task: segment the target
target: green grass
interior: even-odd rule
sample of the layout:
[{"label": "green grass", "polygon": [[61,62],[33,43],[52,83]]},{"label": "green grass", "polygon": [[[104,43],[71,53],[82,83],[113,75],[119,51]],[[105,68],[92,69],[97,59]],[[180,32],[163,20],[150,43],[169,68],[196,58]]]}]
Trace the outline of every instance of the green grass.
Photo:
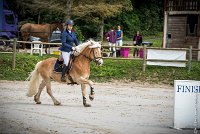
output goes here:
[{"label": "green grass", "polygon": [[91,78],[103,81],[107,81],[115,79],[116,80],[123,80],[121,79],[132,81],[138,81],[156,84],[160,83],[164,84],[168,84],[172,85],[174,80],[200,80],[200,62],[194,62],[192,63],[193,67],[190,73],[188,72],[188,68],[171,67],[155,66],[147,66],[146,71],[147,72],[142,72],[142,66],[143,62],[138,60],[132,60],[127,61],[119,60],[110,60],[106,59],[108,60],[104,60],[104,66],[100,67],[93,66],[93,73],[91,74]]},{"label": "green grass", "polygon": [[3,80],[26,80],[26,79],[31,71],[34,69],[36,63],[42,60],[53,56],[47,55],[41,57],[37,55],[23,54],[18,53],[16,56],[16,68],[14,69],[12,69],[12,54],[0,54],[0,79]]},{"label": "green grass", "polygon": [[[97,82],[106,82],[114,80],[120,80],[137,81],[146,82],[154,84],[160,84],[160,83],[164,84],[173,85],[173,81],[176,80],[200,80],[200,62],[192,62],[192,69],[190,73],[188,73],[188,68],[169,67],[155,66],[147,66],[146,71],[147,72],[142,72],[142,61],[138,60],[118,60],[104,59],[104,65],[99,67],[100,66],[96,66],[93,62],[91,65],[91,79],[96,81]],[[18,53],[16,56],[16,68],[12,70],[12,55],[10,54],[0,54],[0,80],[18,80],[22,81],[26,80],[30,72],[34,69],[35,65],[37,62],[50,57],[57,57],[54,55],[45,55],[41,57],[37,55],[23,54]]]}]

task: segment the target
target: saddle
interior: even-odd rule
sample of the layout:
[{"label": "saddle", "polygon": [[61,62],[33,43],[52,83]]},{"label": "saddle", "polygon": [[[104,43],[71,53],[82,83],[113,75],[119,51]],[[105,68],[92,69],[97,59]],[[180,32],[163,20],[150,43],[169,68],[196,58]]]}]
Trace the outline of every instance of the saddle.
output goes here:
[{"label": "saddle", "polygon": [[62,73],[62,71],[63,61],[61,61],[58,59],[57,59],[54,66],[54,72],[57,73]]},{"label": "saddle", "polygon": [[[78,84],[75,82],[74,81],[70,75],[69,73],[72,68],[72,66],[75,58],[73,53],[72,55],[71,53],[70,58],[68,65],[68,71],[67,69],[66,74],[67,78],[72,82],[67,84]],[[62,72],[63,61],[58,59],[55,61],[54,70],[53,69],[54,73],[58,73],[61,74]]]}]

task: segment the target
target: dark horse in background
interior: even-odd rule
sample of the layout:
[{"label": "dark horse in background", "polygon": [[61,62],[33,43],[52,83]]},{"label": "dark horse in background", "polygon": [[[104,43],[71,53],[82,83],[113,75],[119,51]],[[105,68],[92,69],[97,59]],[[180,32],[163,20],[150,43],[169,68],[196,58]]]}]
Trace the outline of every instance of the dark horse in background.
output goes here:
[{"label": "dark horse in background", "polygon": [[[63,28],[63,24],[61,23],[45,24],[38,24],[26,23],[24,24],[23,24],[20,30],[21,32],[22,40],[24,41],[28,41],[30,36],[38,37],[42,39],[41,40],[42,42],[46,42],[48,43],[53,31],[55,31],[58,27],[62,32]],[[48,45],[45,45],[45,51],[47,54],[47,51]],[[23,49],[25,49],[26,48],[26,44],[24,43],[23,45]]]}]

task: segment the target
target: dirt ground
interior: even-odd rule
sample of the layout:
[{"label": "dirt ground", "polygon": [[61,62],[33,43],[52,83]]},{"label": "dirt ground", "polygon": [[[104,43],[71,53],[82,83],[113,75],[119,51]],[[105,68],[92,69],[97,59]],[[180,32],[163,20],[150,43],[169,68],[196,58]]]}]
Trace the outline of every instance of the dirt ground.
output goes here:
[{"label": "dirt ground", "polygon": [[[54,106],[52,101],[45,90],[42,92],[41,97],[42,104],[35,104],[32,97],[30,98],[26,96],[28,82],[18,81],[0,81],[0,133],[3,134],[50,134],[115,134],[173,134],[193,134],[193,130],[179,130],[173,129],[173,102],[174,100],[173,87],[160,85],[150,85],[142,83],[122,83],[120,82],[96,84],[95,87],[95,98],[93,102],[88,101],[93,107],[83,107],[80,85],[74,85],[74,86],[56,83],[57,82],[52,82],[52,89],[55,97],[61,102],[62,106]],[[89,93],[89,86],[88,88],[88,95]]]}]

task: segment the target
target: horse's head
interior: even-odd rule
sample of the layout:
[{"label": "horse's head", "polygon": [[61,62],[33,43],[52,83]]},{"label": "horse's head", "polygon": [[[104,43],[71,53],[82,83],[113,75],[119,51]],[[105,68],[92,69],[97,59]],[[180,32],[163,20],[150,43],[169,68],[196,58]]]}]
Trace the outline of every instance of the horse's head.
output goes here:
[{"label": "horse's head", "polygon": [[55,31],[59,29],[61,31],[63,31],[63,24],[58,22],[59,23],[52,23],[51,26],[51,32]]},{"label": "horse's head", "polygon": [[83,55],[90,60],[95,62],[97,65],[101,66],[103,63],[103,61],[101,53],[101,42],[97,42],[92,40],[89,40],[86,45],[87,45],[86,49],[83,51]]},{"label": "horse's head", "polygon": [[91,49],[93,50],[91,50],[93,54],[91,54],[91,58],[92,58],[94,62],[96,62],[97,65],[101,66],[103,63],[102,55],[101,48],[101,40],[100,42],[96,42],[92,40],[90,41],[92,45],[88,47]]}]

